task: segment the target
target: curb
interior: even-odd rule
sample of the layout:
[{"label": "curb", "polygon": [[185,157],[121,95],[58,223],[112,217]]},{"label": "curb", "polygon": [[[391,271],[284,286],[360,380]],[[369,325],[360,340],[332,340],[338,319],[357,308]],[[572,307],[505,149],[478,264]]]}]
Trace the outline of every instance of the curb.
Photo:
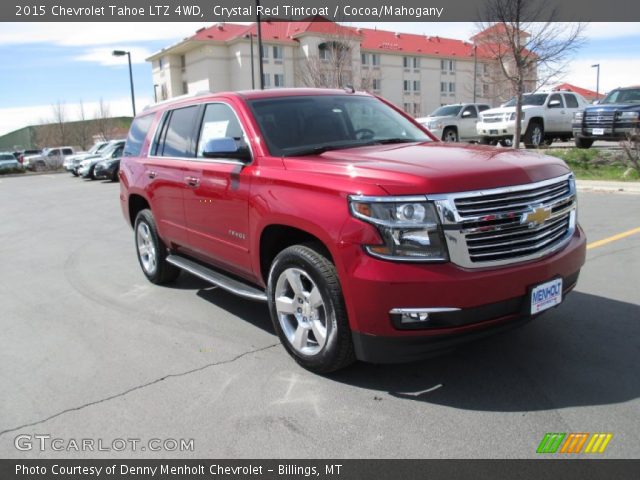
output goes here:
[{"label": "curb", "polygon": [[576,187],[578,191],[589,192],[611,193],[618,194],[631,194],[640,195],[640,182],[626,182],[606,181],[584,180],[576,180]]}]

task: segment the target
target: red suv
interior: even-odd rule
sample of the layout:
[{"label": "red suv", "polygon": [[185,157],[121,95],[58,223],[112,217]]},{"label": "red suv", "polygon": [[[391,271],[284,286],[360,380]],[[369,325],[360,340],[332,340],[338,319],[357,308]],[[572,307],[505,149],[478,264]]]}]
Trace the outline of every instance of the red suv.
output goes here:
[{"label": "red suv", "polygon": [[529,152],[442,143],[387,101],[367,94],[337,90],[281,89],[262,91],[208,94],[156,105],[136,117],[130,131],[120,169],[122,210],[133,228],[139,261],[146,278],[158,285],[175,280],[182,269],[247,299],[268,302],[274,327],[288,353],[304,367],[319,373],[342,368],[356,359],[373,362],[397,362],[415,359],[465,340],[516,325],[560,303],[576,283],[585,258],[585,235],[577,223],[575,182],[570,170],[561,160]]}]

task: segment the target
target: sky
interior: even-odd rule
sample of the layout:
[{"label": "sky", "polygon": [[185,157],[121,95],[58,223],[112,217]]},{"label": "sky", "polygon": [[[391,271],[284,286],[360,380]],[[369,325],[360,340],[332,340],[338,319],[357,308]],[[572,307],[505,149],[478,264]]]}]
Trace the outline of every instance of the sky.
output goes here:
[{"label": "sky", "polygon": [[[0,135],[31,124],[46,123],[52,116],[52,104],[59,102],[64,103],[67,116],[71,120],[79,118],[81,102],[87,118],[93,116],[101,99],[108,104],[112,116],[131,115],[132,111],[129,86],[127,57],[115,57],[110,54],[115,49],[131,51],[137,111],[153,102],[153,84],[150,64],[144,61],[150,54],[190,36],[200,27],[212,24],[187,23],[3,23],[0,32]],[[607,91],[616,87],[640,83],[640,23],[590,23],[585,31],[586,43],[571,62],[563,81],[593,90],[596,88],[596,70],[590,65],[600,63],[600,91]],[[376,23],[378,28],[393,31],[424,34],[466,40],[478,31],[474,23],[403,22],[399,23]],[[348,23],[352,26],[371,27],[370,23]]]}]

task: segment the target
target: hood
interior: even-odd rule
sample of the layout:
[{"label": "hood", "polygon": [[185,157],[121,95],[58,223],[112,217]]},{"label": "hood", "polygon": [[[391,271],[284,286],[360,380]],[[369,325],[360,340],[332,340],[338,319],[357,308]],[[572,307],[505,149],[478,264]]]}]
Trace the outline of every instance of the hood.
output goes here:
[{"label": "hood", "polygon": [[640,111],[640,104],[634,103],[636,104],[600,104],[592,106],[585,108],[585,112],[599,112],[622,111]]},{"label": "hood", "polygon": [[[499,107],[486,110],[480,113],[482,115],[491,114],[508,113],[512,113],[516,111],[516,106],[510,107]],[[543,106],[531,105],[523,105],[521,110],[525,111],[542,107]]]},{"label": "hood", "polygon": [[432,116],[426,117],[426,121],[429,122],[434,122],[446,119],[450,119],[455,118],[457,117],[454,115],[450,115],[448,116]]},{"label": "hood", "polygon": [[[560,176],[571,171],[561,159],[525,151],[499,148],[487,146],[463,146],[438,142],[364,147],[328,152],[313,156],[283,158],[285,168],[305,173],[306,182],[316,182],[307,175],[343,177],[352,193],[375,194],[374,184],[392,195],[397,195],[449,193],[526,184]],[[327,180],[318,177],[317,182],[326,184]]]}]

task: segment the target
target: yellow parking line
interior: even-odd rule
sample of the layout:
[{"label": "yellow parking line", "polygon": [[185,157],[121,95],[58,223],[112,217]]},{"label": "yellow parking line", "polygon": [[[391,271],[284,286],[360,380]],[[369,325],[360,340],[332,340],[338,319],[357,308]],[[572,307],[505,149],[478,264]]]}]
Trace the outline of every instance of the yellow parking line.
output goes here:
[{"label": "yellow parking line", "polygon": [[638,227],[607,238],[593,242],[587,245],[587,249],[592,249],[627,237],[640,232],[640,227]]}]

